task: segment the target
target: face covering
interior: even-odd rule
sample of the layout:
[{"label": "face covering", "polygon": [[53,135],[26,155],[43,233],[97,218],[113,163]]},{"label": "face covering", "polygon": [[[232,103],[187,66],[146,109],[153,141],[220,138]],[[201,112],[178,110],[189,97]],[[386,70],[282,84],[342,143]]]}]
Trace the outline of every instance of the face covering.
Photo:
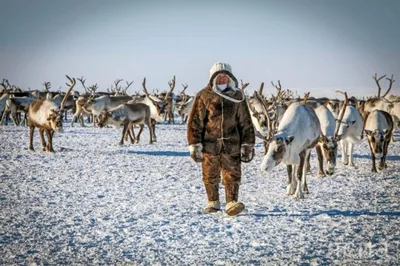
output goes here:
[{"label": "face covering", "polygon": [[217,88],[222,91],[226,89],[228,85],[229,84],[221,84],[216,86],[218,87]]}]

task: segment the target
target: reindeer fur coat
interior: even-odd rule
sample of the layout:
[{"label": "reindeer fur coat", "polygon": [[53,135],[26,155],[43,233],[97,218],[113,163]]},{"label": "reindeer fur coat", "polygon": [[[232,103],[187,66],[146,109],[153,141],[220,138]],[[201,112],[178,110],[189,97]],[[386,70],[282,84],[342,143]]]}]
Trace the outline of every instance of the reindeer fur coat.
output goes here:
[{"label": "reindeer fur coat", "polygon": [[[213,76],[208,85],[197,94],[189,117],[187,135],[189,145],[202,144],[204,153],[208,153],[214,155],[219,155],[222,151],[230,155],[236,155],[240,153],[241,145],[244,144],[254,145],[255,141],[255,133],[250,114],[245,100],[238,103],[233,102],[220,96],[212,90],[212,86]],[[230,89],[229,96],[236,99],[241,99],[242,95],[241,91]],[[236,78],[231,73],[227,72],[231,79],[237,84]],[[214,77],[219,73],[215,73]]]}]

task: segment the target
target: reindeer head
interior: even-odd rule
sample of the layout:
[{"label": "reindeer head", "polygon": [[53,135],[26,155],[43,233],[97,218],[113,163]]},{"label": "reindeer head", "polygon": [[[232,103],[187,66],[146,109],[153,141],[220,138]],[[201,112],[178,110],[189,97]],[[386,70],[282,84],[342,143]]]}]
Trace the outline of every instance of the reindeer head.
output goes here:
[{"label": "reindeer head", "polygon": [[93,111],[91,110],[93,105],[95,105],[97,101],[96,100],[92,95],[91,98],[90,96],[84,105],[83,104],[84,109],[90,112]]},{"label": "reindeer head", "polygon": [[388,129],[380,130],[374,130],[376,131],[365,130],[366,133],[371,147],[372,152],[374,153],[375,157],[379,159],[383,156],[384,148],[384,143],[385,141],[388,137],[389,131]]},{"label": "reindeer head", "polygon": [[326,173],[329,175],[333,175],[336,164],[337,152],[338,147],[337,142],[341,139],[339,138],[327,137],[323,135],[321,135],[319,139],[319,144],[322,149],[323,156],[325,159],[327,163]]},{"label": "reindeer head", "polygon": [[108,119],[112,116],[111,112],[107,111],[103,111],[98,115],[97,119],[98,125],[101,129],[102,128],[106,125],[107,125],[107,123]]},{"label": "reindeer head", "polygon": [[177,109],[177,111],[179,115],[183,115],[183,113],[187,105],[187,103],[185,102],[180,104],[179,105]]},{"label": "reindeer head", "polygon": [[338,130],[337,131],[337,138],[340,140],[342,136],[347,134],[347,132],[351,125],[355,124],[356,122],[356,120],[350,121],[344,121],[336,120],[337,124],[338,122],[337,126]]},{"label": "reindeer head", "polygon": [[289,145],[291,144],[295,137],[293,136],[287,136],[283,134],[279,134],[274,136],[269,144],[268,150],[265,156],[261,165],[261,170],[264,171],[268,172],[272,171],[272,169],[284,160]]},{"label": "reindeer head", "polygon": [[63,117],[60,110],[57,110],[51,109],[47,117],[47,120],[50,127],[56,132],[62,133],[63,131]]}]

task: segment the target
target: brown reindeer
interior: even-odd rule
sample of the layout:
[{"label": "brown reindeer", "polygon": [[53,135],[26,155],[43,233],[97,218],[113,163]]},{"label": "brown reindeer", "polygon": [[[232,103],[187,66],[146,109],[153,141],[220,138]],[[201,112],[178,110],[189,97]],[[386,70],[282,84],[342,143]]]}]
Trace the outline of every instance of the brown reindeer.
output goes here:
[{"label": "brown reindeer", "polygon": [[[59,107],[52,99],[38,99],[31,103],[29,107],[29,121],[30,133],[29,150],[34,151],[33,144],[33,137],[35,128],[38,127],[43,151],[54,152],[53,147],[52,139],[53,139],[54,132],[63,132],[63,119],[62,115],[64,111],[64,106],[65,102],[72,90],[75,85],[76,81],[68,76],[66,76],[70,83],[71,84],[66,84],[69,88]],[[44,137],[44,132],[46,132],[48,142],[47,146]]]}]

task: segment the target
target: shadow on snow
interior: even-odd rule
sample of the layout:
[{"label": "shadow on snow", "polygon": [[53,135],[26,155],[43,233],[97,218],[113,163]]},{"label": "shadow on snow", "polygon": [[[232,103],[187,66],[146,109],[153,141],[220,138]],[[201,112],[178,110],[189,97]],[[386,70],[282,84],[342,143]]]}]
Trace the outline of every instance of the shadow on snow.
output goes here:
[{"label": "shadow on snow", "polygon": [[334,210],[324,210],[313,213],[309,213],[305,212],[296,214],[291,214],[280,212],[260,213],[256,213],[242,214],[246,216],[265,217],[279,216],[296,217],[315,217],[320,215],[337,216],[353,217],[362,216],[381,216],[396,217],[400,217],[400,212],[384,212],[386,211],[378,212],[372,212],[364,210],[357,210],[353,211],[347,210],[348,211]]},{"label": "shadow on snow", "polygon": [[188,152],[170,151],[129,151],[126,153],[142,155],[160,156],[175,156],[186,157],[190,156],[190,153]]}]

